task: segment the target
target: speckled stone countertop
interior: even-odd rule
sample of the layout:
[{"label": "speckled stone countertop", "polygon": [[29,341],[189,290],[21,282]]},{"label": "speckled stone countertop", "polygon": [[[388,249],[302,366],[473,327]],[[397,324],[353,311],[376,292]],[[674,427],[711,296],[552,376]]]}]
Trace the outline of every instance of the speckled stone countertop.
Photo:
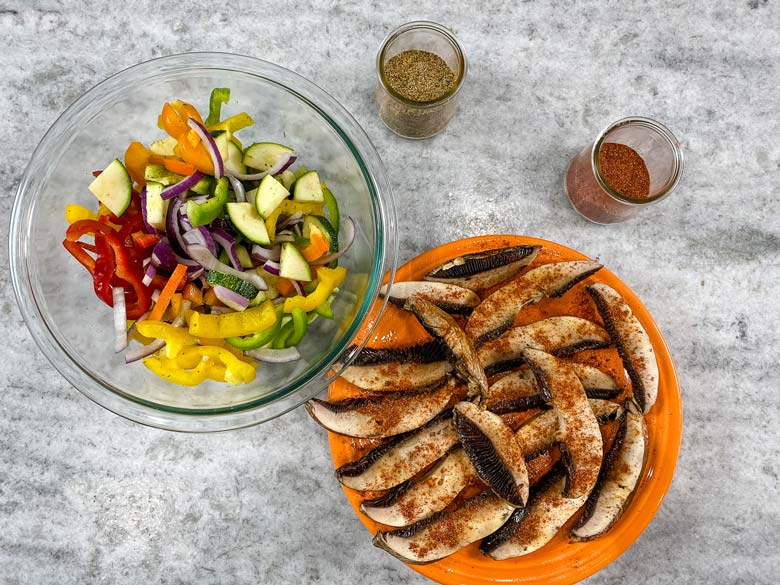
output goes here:
[{"label": "speckled stone countertop", "polygon": [[[640,295],[663,331],[677,364],[684,394],[685,428],[677,472],[666,501],[648,529],[626,553],[587,582],[592,585],[616,583],[691,584],[775,584],[780,573],[780,383],[778,310],[780,239],[777,186],[780,182],[780,4],[774,0],[675,2],[488,2],[477,7],[463,0],[451,2],[295,2],[72,2],[7,0],[0,3],[2,89],[0,132],[0,230],[5,235],[15,189],[27,160],[46,129],[75,98],[101,79],[143,59],[171,53],[202,50],[232,51],[271,60],[305,75],[341,101],[371,136],[389,172],[400,212],[401,259],[405,261],[433,245],[475,234],[522,233],[560,242],[599,258]],[[266,425],[226,434],[188,436],[142,427],[108,413],[74,390],[39,353],[19,314],[11,288],[6,247],[0,247],[0,293],[0,582],[5,584],[224,583],[419,584],[426,580],[372,545],[333,477],[324,433],[299,409]],[[625,224],[605,228],[585,222],[571,209],[561,188],[568,161],[606,124],[629,114],[662,120],[681,138],[687,161],[683,182],[671,198]],[[384,129],[373,103],[374,54],[386,33],[404,21],[428,18],[452,27],[465,47],[471,64],[458,115],[444,134],[425,142],[404,141]]]}]

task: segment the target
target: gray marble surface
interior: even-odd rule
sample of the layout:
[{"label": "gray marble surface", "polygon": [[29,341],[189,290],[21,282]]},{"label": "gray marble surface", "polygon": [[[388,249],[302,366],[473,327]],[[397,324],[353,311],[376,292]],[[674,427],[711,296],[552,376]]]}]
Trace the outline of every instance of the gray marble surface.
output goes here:
[{"label": "gray marble surface", "polygon": [[[401,257],[406,260],[430,246],[465,236],[500,232],[523,233],[561,242],[599,258],[640,295],[663,331],[677,363],[684,394],[685,428],[676,476],[663,507],[633,547],[587,583],[776,584],[780,570],[780,429],[777,306],[780,279],[777,186],[780,181],[780,116],[777,112],[780,75],[780,6],[776,0],[673,2],[466,2],[250,2],[71,2],[7,0],[0,2],[2,90],[0,94],[0,230],[5,236],[15,187],[38,140],[63,109],[90,86],[122,68],[154,56],[197,50],[234,51],[280,63],[313,80],[341,101],[366,129],[389,170],[400,212]],[[190,436],[159,431],[127,422],[94,405],[63,380],[38,352],[17,310],[10,283],[6,246],[1,247],[0,291],[0,582],[10,584],[177,583],[425,583],[425,579],[374,547],[334,480],[324,434],[300,409],[266,425],[227,434]],[[563,174],[571,157],[605,125],[628,114],[661,119],[681,138],[687,159],[684,181],[671,198],[628,223],[610,228],[588,224],[571,210],[562,191]],[[398,139],[381,125],[373,104],[374,54],[385,34],[399,23],[425,17],[451,26],[466,47],[471,67],[458,115],[444,134],[422,143]]]}]

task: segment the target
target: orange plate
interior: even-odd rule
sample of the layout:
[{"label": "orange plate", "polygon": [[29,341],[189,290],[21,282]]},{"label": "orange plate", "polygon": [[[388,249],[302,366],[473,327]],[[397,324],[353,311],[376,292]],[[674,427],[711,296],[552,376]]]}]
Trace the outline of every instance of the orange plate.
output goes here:
[{"label": "orange plate", "polygon": [[[646,417],[649,439],[649,451],[639,486],[628,509],[616,525],[603,537],[587,543],[570,543],[566,536],[574,518],[545,546],[532,554],[504,561],[495,561],[481,554],[477,542],[449,557],[428,565],[409,565],[412,569],[442,584],[484,584],[507,583],[538,584],[569,584],[582,580],[604,567],[625,551],[648,525],[659,508],[671,483],[678,455],[682,429],[682,409],[679,385],[672,359],[664,339],[650,314],[635,294],[612,273],[603,268],[595,275],[575,287],[559,299],[546,299],[535,305],[524,308],[516,323],[523,324],[554,315],[572,314],[600,321],[584,288],[585,283],[599,281],[609,284],[625,298],[651,338],[658,359],[660,382],[657,402]],[[482,236],[456,241],[425,252],[398,269],[396,281],[417,280],[437,266],[462,254],[515,245],[542,245],[543,249],[533,265],[555,261],[588,259],[584,255],[558,244],[528,237],[508,236]],[[379,347],[417,343],[427,336],[412,315],[389,305],[369,345]],[[370,440],[352,439],[329,433],[329,442],[335,468],[357,459],[376,443]],[[628,387],[616,350],[583,352],[584,359],[608,370]],[[358,509],[362,499],[359,492],[344,488],[347,498],[360,519],[371,533],[387,529],[364,516]],[[330,399],[345,398],[355,389],[339,378],[330,388]]]}]

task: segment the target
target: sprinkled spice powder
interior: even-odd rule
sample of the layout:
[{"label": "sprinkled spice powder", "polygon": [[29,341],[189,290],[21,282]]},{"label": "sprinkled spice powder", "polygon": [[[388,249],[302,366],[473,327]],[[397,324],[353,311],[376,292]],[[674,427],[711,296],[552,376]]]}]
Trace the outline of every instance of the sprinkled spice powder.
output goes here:
[{"label": "sprinkled spice powder", "polygon": [[441,57],[428,51],[408,50],[394,56],[384,65],[384,72],[388,85],[397,93],[408,100],[420,103],[436,101],[451,91],[455,82],[455,74]]}]

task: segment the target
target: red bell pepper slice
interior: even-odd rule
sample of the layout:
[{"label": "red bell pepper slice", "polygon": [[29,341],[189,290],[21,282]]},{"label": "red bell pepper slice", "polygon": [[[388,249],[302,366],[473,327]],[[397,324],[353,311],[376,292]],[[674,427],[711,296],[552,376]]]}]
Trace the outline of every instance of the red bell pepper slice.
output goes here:
[{"label": "red bell pepper slice", "polygon": [[146,249],[151,247],[155,245],[160,239],[158,235],[154,234],[150,234],[138,231],[131,234],[134,245],[139,248]]},{"label": "red bell pepper slice", "polygon": [[[118,233],[109,226],[94,220],[82,220],[72,223],[66,232],[66,239],[62,244],[93,274],[95,290],[99,297],[110,306],[114,306],[110,291],[114,275],[121,280],[135,292],[135,297],[127,307],[127,319],[136,319],[145,313],[151,305],[151,295],[142,282],[143,275],[137,257],[130,255],[120,239]],[[80,237],[88,234],[94,235],[98,254],[97,260],[92,260],[80,246],[76,246]],[[113,254],[113,270],[108,271],[111,266],[109,259]]]}]

